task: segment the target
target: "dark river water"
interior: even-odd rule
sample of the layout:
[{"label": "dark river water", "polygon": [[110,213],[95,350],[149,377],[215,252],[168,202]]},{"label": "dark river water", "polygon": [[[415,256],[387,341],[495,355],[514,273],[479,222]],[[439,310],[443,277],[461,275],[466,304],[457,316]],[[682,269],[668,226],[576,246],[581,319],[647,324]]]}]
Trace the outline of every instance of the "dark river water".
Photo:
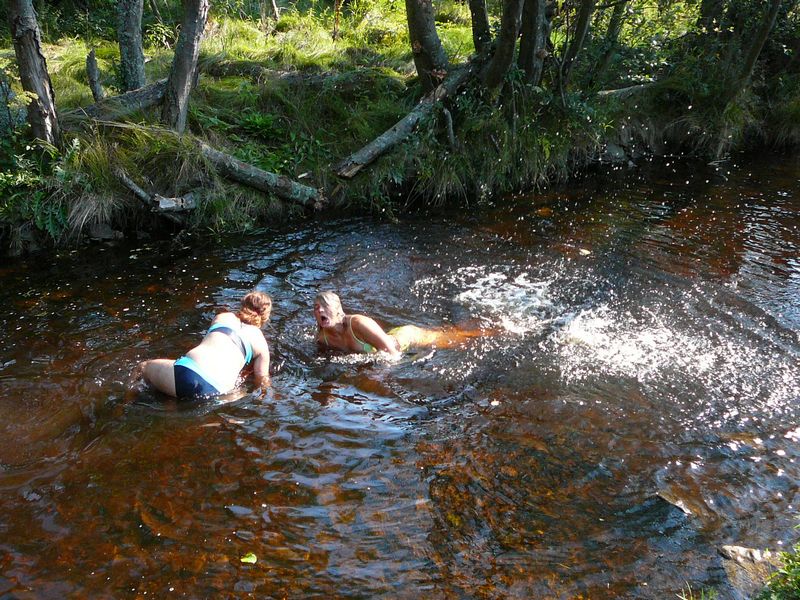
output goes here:
[{"label": "dark river water", "polygon": [[[392,223],[361,219],[321,220],[255,235],[196,243],[159,242],[92,247],[24,260],[7,260],[0,270],[0,598],[290,597],[343,598],[673,598],[687,587],[728,589],[718,548],[725,544],[787,550],[795,540],[800,476],[800,156],[770,156],[714,166],[666,163],[579,181],[567,188],[446,214],[414,216]],[[269,292],[276,302],[267,334],[273,356],[273,387],[263,400],[245,382],[237,395],[199,404],[176,404],[145,391],[126,404],[124,380],[136,361],[157,356],[176,357],[200,340],[214,313],[254,287]],[[331,356],[315,349],[312,301],[319,288],[339,290],[347,311],[368,313],[385,325],[495,324],[500,332],[453,348],[407,355],[397,362],[374,356]]]}]

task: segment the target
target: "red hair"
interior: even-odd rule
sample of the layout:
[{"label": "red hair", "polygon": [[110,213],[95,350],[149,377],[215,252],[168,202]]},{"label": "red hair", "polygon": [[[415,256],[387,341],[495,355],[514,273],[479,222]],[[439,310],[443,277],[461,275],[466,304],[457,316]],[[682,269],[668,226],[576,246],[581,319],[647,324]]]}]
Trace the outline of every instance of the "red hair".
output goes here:
[{"label": "red hair", "polygon": [[269,295],[263,292],[254,291],[249,293],[244,296],[241,302],[241,307],[237,315],[240,320],[244,323],[260,327],[267,322],[270,316],[272,305],[272,301]]}]

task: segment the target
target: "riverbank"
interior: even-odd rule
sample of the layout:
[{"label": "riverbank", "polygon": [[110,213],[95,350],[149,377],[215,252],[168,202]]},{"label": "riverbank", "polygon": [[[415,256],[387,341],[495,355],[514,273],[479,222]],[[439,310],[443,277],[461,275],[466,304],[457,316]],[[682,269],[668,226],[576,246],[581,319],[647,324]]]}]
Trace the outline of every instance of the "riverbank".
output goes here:
[{"label": "riverbank", "polygon": [[[633,43],[590,92],[528,87],[512,75],[500,94],[488,94],[479,86],[468,86],[419,122],[413,134],[351,180],[335,176],[334,165],[391,127],[412,109],[423,92],[416,78],[402,7],[380,3],[344,13],[336,37],[332,13],[324,10],[285,10],[278,21],[217,15],[209,22],[200,60],[200,78],[190,104],[189,133],[179,136],[158,126],[157,109],[143,110],[121,121],[84,119],[73,110],[93,103],[83,67],[87,52],[94,48],[104,86],[114,92],[118,51],[111,35],[101,29],[85,36],[51,38],[45,48],[60,112],[66,118],[63,150],[31,144],[21,131],[3,139],[4,171],[0,176],[0,245],[12,253],[54,245],[68,245],[86,237],[105,239],[183,231],[199,233],[247,231],[273,223],[305,217],[313,211],[222,178],[200,149],[202,143],[220,149],[251,165],[319,189],[329,212],[382,214],[391,218],[412,206],[473,205],[502,194],[542,189],[606,160],[629,166],[653,154],[690,155],[707,162],[754,145],[791,146],[800,140],[796,81],[781,81],[781,96],[769,82],[753,87],[718,115],[713,86],[697,90],[699,65],[676,60],[689,49],[666,45],[646,53]],[[445,1],[437,5],[437,29],[452,65],[464,64],[474,54],[467,6]],[[151,26],[146,32],[147,81],[157,81],[169,72],[175,29]],[[176,199],[190,195],[198,208],[177,218],[155,213],[114,176],[120,166],[145,193]],[[0,55],[7,66],[14,55],[6,43]],[[663,61],[675,62],[671,77],[656,78],[667,67]],[[589,63],[575,77],[591,77]],[[694,15],[683,15],[687,27]],[[663,62],[652,67],[654,56]]]}]

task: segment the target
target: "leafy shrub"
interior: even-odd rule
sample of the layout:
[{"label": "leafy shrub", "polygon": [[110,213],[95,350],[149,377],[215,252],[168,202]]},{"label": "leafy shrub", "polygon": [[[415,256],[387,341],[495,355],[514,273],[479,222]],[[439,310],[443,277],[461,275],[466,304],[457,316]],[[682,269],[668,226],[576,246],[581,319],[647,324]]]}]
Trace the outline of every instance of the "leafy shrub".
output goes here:
[{"label": "leafy shrub", "polygon": [[64,203],[53,198],[48,191],[46,172],[50,161],[55,158],[55,151],[51,147],[23,144],[15,137],[0,139],[0,146],[4,155],[4,167],[0,172],[0,226],[11,239],[11,245],[19,247],[19,234],[22,228],[30,224],[54,241],[61,239],[68,227],[67,208]]},{"label": "leafy shrub", "polygon": [[764,591],[759,595],[758,600],[797,600],[800,596],[800,543],[797,543],[790,552],[781,552],[780,557],[782,562],[782,566],[779,570],[772,574]]},{"label": "leafy shrub", "polygon": [[177,41],[179,33],[176,25],[157,21],[144,26],[144,30],[143,41],[144,45],[153,48],[160,48],[169,49],[173,48]]}]

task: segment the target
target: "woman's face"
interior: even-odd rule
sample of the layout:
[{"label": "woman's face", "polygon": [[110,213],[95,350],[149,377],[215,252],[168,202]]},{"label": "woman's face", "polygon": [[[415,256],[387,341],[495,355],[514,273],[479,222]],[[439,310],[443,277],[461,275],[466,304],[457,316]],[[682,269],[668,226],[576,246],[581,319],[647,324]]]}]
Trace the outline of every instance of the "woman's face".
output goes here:
[{"label": "woman's face", "polygon": [[341,317],[336,313],[341,312],[335,310],[329,305],[323,301],[317,300],[314,304],[314,313],[317,324],[321,328],[328,328],[336,325],[341,321]]}]

